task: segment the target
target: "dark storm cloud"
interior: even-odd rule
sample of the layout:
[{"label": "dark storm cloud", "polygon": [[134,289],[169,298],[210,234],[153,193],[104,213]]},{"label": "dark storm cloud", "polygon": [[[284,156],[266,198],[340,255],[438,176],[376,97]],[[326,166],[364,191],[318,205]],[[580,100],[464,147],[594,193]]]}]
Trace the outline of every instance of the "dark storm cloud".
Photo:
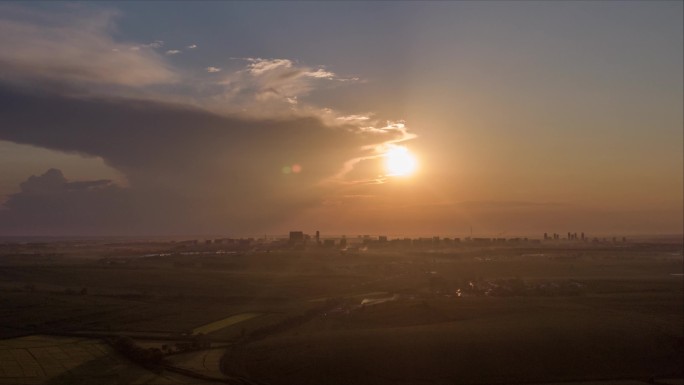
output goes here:
[{"label": "dark storm cloud", "polygon": [[[365,130],[351,125],[329,126],[316,118],[249,119],[221,116],[199,109],[181,105],[131,99],[65,97],[54,93],[33,93],[7,86],[0,86],[0,139],[61,151],[100,157],[127,177],[130,187],[123,188],[101,181],[67,182],[53,171],[25,181],[21,193],[9,199],[0,218],[11,218],[14,225],[24,220],[18,213],[30,206],[17,203],[25,201],[32,191],[45,191],[41,197],[32,196],[32,200],[51,200],[50,194],[60,197],[52,205],[63,203],[64,222],[78,222],[81,218],[70,213],[85,210],[101,213],[103,222],[110,223],[109,212],[78,204],[78,198],[88,197],[85,202],[95,201],[106,206],[105,197],[112,198],[117,216],[135,212],[135,221],[161,227],[144,229],[151,233],[179,229],[178,221],[197,231],[255,229],[318,203],[331,187],[327,181],[338,173],[347,159],[363,155],[363,147],[400,138],[402,131]],[[299,173],[283,174],[283,167],[296,165],[302,167]],[[37,213],[33,212],[25,220],[35,220]]]},{"label": "dark storm cloud", "polygon": [[55,233],[56,228],[66,234],[89,233],[95,228],[106,231],[114,231],[128,222],[135,226],[136,220],[130,193],[106,180],[87,182],[69,182],[58,169],[51,169],[39,176],[32,176],[20,185],[21,191],[9,196],[0,211],[0,231],[7,235],[15,235],[37,233]]},{"label": "dark storm cloud", "polygon": [[[103,159],[105,163],[124,174],[127,184],[120,187],[106,180],[70,181],[57,169],[26,179],[19,193],[10,196],[0,210],[0,230],[4,232],[122,233],[221,232],[249,233],[272,226],[306,208],[320,204],[344,182],[359,159],[377,157],[382,145],[412,138],[402,126],[374,127],[368,120],[346,120],[330,109],[312,106],[297,100],[319,86],[358,78],[344,78],[320,66],[313,68],[289,59],[242,58],[244,68],[211,76],[199,76],[191,69],[176,69],[160,50],[166,45],[160,39],[151,43],[125,42],[113,37],[119,12],[75,4],[55,12],[0,4],[0,135],[0,140]],[[207,67],[208,73],[220,72],[219,67]],[[353,178],[376,177],[356,173]]]},{"label": "dark storm cloud", "polygon": [[54,192],[71,191],[78,191],[89,190],[97,188],[105,187],[111,184],[111,180],[102,180],[86,181],[68,182],[60,170],[56,169],[50,169],[40,176],[31,176],[24,182],[20,184],[20,189],[23,194],[49,194]]}]

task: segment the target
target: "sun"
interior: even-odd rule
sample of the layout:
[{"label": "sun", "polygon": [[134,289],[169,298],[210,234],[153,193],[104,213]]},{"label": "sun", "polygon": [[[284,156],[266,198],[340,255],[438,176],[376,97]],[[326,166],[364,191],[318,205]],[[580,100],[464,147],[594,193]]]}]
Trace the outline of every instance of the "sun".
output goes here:
[{"label": "sun", "polygon": [[408,176],[414,173],[417,168],[417,159],[411,154],[407,148],[400,146],[395,146],[390,149],[384,154],[385,160],[386,175],[391,176]]}]

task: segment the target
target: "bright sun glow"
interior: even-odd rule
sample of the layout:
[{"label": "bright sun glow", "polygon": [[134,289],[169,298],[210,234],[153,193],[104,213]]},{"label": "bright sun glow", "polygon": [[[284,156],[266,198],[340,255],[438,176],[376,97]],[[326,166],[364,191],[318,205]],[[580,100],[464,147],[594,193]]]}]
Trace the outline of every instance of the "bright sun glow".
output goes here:
[{"label": "bright sun glow", "polygon": [[417,162],[415,157],[411,154],[407,148],[398,146],[392,148],[385,153],[385,167],[388,176],[408,176],[414,173],[417,167]]}]

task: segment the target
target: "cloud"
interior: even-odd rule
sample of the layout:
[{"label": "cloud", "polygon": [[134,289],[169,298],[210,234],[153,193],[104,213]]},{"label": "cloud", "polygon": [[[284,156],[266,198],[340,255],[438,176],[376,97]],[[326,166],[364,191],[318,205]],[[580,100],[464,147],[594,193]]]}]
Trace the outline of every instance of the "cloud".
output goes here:
[{"label": "cloud", "polygon": [[54,169],[50,169],[42,175],[38,177],[34,176],[29,177],[26,181],[20,184],[20,189],[22,194],[37,195],[65,191],[82,191],[97,188],[105,187],[111,184],[111,180],[98,180],[90,181],[68,182],[60,170]]},{"label": "cloud", "polygon": [[[144,49],[130,50],[131,44],[115,41],[111,36],[114,21],[120,15],[113,11],[90,11],[85,8],[70,8],[71,13],[61,12],[49,13],[29,10],[14,5],[0,4],[0,57],[0,81],[25,84],[39,84],[43,88],[49,84],[58,87],[91,86],[101,84],[131,86],[141,86],[176,82],[177,76],[158,54],[151,50]],[[153,42],[149,46],[161,46],[162,42]]]},{"label": "cloud", "polygon": [[[254,76],[260,76],[270,72],[288,70],[293,67],[293,61],[286,59],[272,59],[250,58],[245,58],[249,63],[247,67],[247,71]],[[280,71],[280,76],[287,76]],[[297,71],[293,72],[289,72],[296,75]]]},{"label": "cloud", "polygon": [[145,48],[158,49],[164,46],[164,41],[162,40],[156,40],[154,41],[146,44],[136,45],[130,48],[133,50],[137,50],[136,51],[142,48]]},{"label": "cloud", "polygon": [[136,227],[139,210],[128,191],[113,184],[109,180],[86,181],[68,181],[58,169],[50,169],[41,175],[29,177],[20,187],[20,192],[10,195],[0,210],[0,232],[7,235],[36,234],[89,234],[95,229],[101,232],[114,233],[121,230],[126,224]]},{"label": "cloud", "polygon": [[[376,159],[383,146],[413,138],[401,123],[383,124],[365,117],[371,114],[342,116],[331,109],[316,107],[302,99],[317,87],[328,87],[341,77],[323,68],[313,68],[289,59],[243,58],[244,67],[231,73],[212,66],[204,70],[220,75],[198,79],[172,67],[167,56],[156,51],[165,44],[160,40],[145,44],[117,41],[111,37],[118,13],[77,9],[72,13],[43,13],[0,4],[0,12],[0,118],[0,139],[90,157],[98,157],[127,177],[125,188],[107,180],[69,181],[56,168],[25,180],[18,193],[10,196],[0,210],[0,233],[57,232],[76,234],[147,234],[219,232],[247,234],[264,230],[334,197],[342,185],[376,178],[356,165]],[[295,167],[302,172],[282,173]]]},{"label": "cloud", "polygon": [[248,114],[254,112],[262,116],[266,114],[299,113],[307,114],[326,115],[326,109],[314,108],[309,103],[300,103],[301,99],[306,96],[314,90],[333,86],[323,80],[340,80],[344,79],[333,72],[321,68],[315,69],[289,59],[279,58],[266,59],[262,58],[238,58],[246,63],[243,69],[223,75],[219,83],[220,87],[213,88],[213,94],[208,98],[207,103],[213,109],[218,111],[233,110]]},{"label": "cloud", "polygon": [[191,202],[183,197],[173,193],[161,194],[157,191],[121,187],[107,180],[70,181],[58,169],[51,169],[40,175],[30,177],[22,183],[20,192],[10,195],[0,210],[0,234],[7,235],[130,235],[187,234],[198,222]]},{"label": "cloud", "polygon": [[196,44],[192,44],[185,47],[188,49],[196,49],[198,46]]},{"label": "cloud", "polygon": [[322,70],[324,69],[319,69],[315,71],[304,72],[303,75],[306,76],[316,78],[334,79],[336,76],[333,72]]},{"label": "cloud", "polygon": [[371,120],[369,116],[355,114],[351,114],[353,115],[340,116],[335,119],[339,120],[344,121],[346,122],[353,121],[366,121]]},{"label": "cloud", "polygon": [[64,11],[47,12],[29,9],[15,5],[0,4],[0,69],[0,81],[30,87],[48,88],[75,95],[129,96],[191,104],[223,114],[239,113],[258,116],[287,114],[320,115],[321,111],[302,99],[313,90],[332,86],[327,80],[347,80],[324,68],[313,68],[285,58],[243,58],[244,68],[229,72],[213,65],[204,69],[210,73],[221,72],[221,76],[199,79],[175,68],[170,62],[169,57],[182,53],[179,49],[160,50],[165,44],[163,40],[142,43],[119,41],[112,37],[119,14],[115,11],[89,8],[85,6],[73,6]]},{"label": "cloud", "polygon": [[149,48],[156,49],[160,48],[164,45],[164,41],[160,40],[156,40],[150,43],[137,46],[135,47],[142,48]]},{"label": "cloud", "polygon": [[[89,156],[97,156],[126,176],[130,187],[107,195],[123,202],[135,202],[134,208],[120,208],[121,213],[135,213],[134,219],[149,226],[138,231],[163,233],[174,231],[175,224],[183,223],[187,232],[238,231],[257,231],[319,204],[330,194],[334,195],[346,176],[341,170],[348,159],[370,155],[378,145],[402,139],[405,134],[399,127],[371,130],[348,124],[332,126],[315,117],[300,117],[259,119],[220,115],[185,105],[121,98],[83,98],[43,92],[33,93],[6,86],[0,88],[0,139]],[[61,176],[50,171],[38,184],[30,179],[25,183],[29,190],[53,191],[65,200],[63,189],[54,187],[64,182]],[[67,190],[97,189],[105,187],[111,192],[115,187],[103,180],[67,185]],[[10,198],[7,211],[1,217],[20,218]],[[282,168],[299,164],[303,172],[283,175]],[[152,210],[140,209],[141,205],[156,208]],[[114,223],[124,214],[116,213]],[[123,203],[111,202],[117,207]]]},{"label": "cloud", "polygon": [[35,194],[47,193],[62,190],[67,182],[60,170],[51,169],[39,177],[33,176],[29,177],[26,181],[21,184],[20,187],[22,193]]}]

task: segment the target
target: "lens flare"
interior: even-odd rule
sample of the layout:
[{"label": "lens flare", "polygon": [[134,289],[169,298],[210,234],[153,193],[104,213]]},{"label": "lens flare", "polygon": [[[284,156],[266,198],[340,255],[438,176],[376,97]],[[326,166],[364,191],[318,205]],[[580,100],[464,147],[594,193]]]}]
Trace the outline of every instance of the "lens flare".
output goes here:
[{"label": "lens flare", "polygon": [[295,174],[301,173],[303,169],[301,165],[299,164],[295,164],[291,165],[286,165],[281,168],[281,172],[286,175]]}]

